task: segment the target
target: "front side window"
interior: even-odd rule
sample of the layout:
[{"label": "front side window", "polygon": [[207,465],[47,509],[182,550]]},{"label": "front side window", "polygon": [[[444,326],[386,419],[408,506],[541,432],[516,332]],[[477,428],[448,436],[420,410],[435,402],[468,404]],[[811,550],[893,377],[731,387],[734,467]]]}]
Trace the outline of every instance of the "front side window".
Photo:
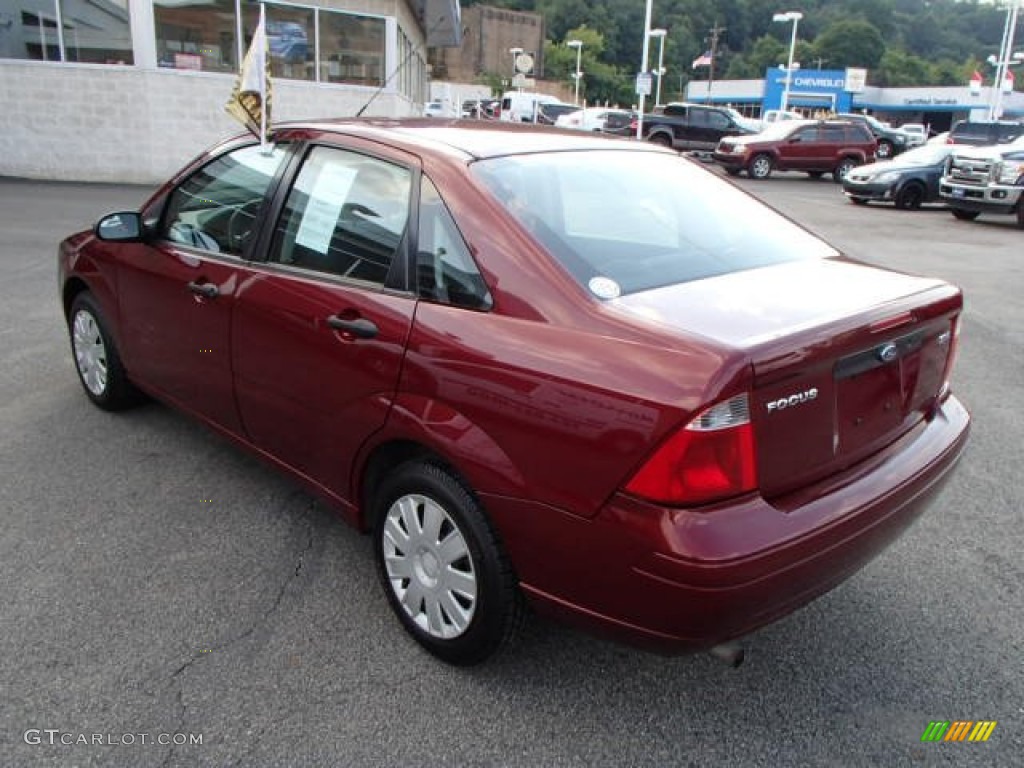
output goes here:
[{"label": "front side window", "polygon": [[[552,152],[487,159],[472,164],[472,171],[496,198],[578,282],[606,298],[615,292],[625,294],[783,262],[836,256],[836,250],[750,196],[684,158],[666,158],[662,154],[617,150]],[[611,280],[616,290],[606,291]]]},{"label": "front side window", "polygon": [[272,261],[347,278],[384,285],[404,237],[409,215],[411,174],[407,169],[360,154],[327,147],[314,147],[305,162],[288,197],[277,231],[271,257]]},{"label": "front side window", "polygon": [[256,224],[267,190],[286,154],[283,148],[275,146],[269,154],[263,154],[258,146],[250,146],[230,152],[206,165],[187,179],[172,193],[165,213],[162,234],[167,240],[212,252],[239,255],[243,253],[256,229]]}]

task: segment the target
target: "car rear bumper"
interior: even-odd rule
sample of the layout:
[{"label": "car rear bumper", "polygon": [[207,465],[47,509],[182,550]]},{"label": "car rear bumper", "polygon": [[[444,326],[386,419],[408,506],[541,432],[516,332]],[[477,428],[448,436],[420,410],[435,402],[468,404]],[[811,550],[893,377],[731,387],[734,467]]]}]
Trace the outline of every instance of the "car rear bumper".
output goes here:
[{"label": "car rear bumper", "polygon": [[525,501],[483,495],[483,501],[496,521],[524,589],[540,611],[636,645],[667,653],[701,650],[748,633],[783,616],[838,585],[893,542],[932,502],[965,448],[971,420],[965,408],[950,396],[929,420],[874,457],[815,486],[770,502],[755,496],[701,511],[665,509],[617,494],[592,521]]}]

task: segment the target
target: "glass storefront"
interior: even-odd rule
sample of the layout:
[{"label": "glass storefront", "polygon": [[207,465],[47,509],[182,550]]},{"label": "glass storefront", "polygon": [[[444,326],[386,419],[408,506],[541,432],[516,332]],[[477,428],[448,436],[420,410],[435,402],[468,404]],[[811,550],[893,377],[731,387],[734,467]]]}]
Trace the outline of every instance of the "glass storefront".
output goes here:
[{"label": "glass storefront", "polygon": [[0,0],[0,58],[116,64],[133,64],[133,53],[128,6],[128,0]]}]

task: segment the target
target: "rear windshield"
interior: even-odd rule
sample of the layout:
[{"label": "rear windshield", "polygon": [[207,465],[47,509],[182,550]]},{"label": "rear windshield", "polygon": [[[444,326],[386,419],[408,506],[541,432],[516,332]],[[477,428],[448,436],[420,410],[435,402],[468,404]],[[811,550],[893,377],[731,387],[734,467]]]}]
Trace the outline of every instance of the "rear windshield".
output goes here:
[{"label": "rear windshield", "polygon": [[836,256],[836,250],[763,204],[690,160],[662,153],[604,150],[555,152],[486,159],[472,165],[473,172],[492,193],[581,284],[600,298],[610,298],[664,286],[796,260]]}]

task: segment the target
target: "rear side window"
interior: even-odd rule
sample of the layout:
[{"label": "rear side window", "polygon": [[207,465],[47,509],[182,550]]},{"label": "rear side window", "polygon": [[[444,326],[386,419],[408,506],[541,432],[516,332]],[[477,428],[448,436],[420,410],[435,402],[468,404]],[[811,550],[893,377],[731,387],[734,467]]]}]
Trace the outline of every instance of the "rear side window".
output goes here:
[{"label": "rear side window", "polygon": [[831,247],[745,193],[688,160],[647,152],[603,150],[583,152],[555,152],[487,159],[473,164],[472,170],[494,196],[578,282],[601,299],[783,262],[837,255]]},{"label": "rear side window", "polygon": [[277,231],[271,255],[272,261],[347,278],[378,284],[385,282],[406,231],[409,214],[411,174],[408,169],[356,153],[325,147],[314,147],[305,161],[286,202]]}]

